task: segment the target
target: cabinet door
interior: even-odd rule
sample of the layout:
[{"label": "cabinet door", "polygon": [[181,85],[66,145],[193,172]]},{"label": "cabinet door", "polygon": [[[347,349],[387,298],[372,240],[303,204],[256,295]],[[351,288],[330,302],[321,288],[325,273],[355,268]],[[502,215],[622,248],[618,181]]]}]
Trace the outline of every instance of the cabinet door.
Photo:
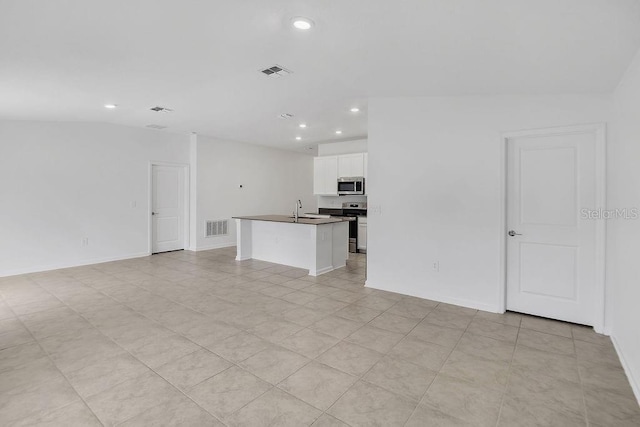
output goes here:
[{"label": "cabinet door", "polygon": [[338,169],[338,159],[336,156],[324,157],[324,182],[323,187],[325,195],[337,195],[338,193],[337,189]]},{"label": "cabinet door", "polygon": [[364,156],[363,152],[358,154],[354,154],[352,157],[351,161],[352,175],[350,176],[360,177],[364,176]]},{"label": "cabinet door", "polygon": [[338,171],[339,177],[354,177],[363,176],[364,172],[364,163],[363,159],[364,157],[363,153],[359,153],[355,154],[351,154],[338,156]]},{"label": "cabinet door", "polygon": [[345,177],[350,177],[351,169],[351,162],[349,157],[347,156],[338,156],[338,175],[340,178]]},{"label": "cabinet door", "polygon": [[359,223],[358,226],[358,249],[366,249],[367,247],[367,224],[365,223]]},{"label": "cabinet door", "polygon": [[317,156],[314,160],[314,185],[313,189],[314,195],[319,195],[323,194],[324,189],[325,177],[325,170],[324,165],[323,158]]},{"label": "cabinet door", "polygon": [[314,195],[337,195],[338,160],[336,156],[330,156],[326,157],[318,157],[314,158]]}]

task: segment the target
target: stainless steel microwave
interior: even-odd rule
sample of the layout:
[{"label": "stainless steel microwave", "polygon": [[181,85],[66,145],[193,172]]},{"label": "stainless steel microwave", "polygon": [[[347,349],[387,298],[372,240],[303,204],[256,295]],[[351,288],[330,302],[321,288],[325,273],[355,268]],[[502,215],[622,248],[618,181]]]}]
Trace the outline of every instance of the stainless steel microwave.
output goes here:
[{"label": "stainless steel microwave", "polygon": [[364,177],[344,177],[338,179],[338,195],[365,195],[365,181]]}]

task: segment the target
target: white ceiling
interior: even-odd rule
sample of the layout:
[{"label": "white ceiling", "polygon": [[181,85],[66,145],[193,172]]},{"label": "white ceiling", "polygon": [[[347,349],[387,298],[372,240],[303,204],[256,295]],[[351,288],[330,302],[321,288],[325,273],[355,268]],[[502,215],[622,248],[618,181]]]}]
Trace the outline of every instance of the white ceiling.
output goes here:
[{"label": "white ceiling", "polygon": [[[376,96],[400,96],[611,92],[640,45],[640,3],[632,0],[179,0],[0,0],[0,119],[103,121],[135,126],[158,124],[169,126],[166,131],[187,132],[290,149],[302,149],[312,143],[339,139],[334,130],[342,128],[344,140],[367,135],[366,99]],[[294,71],[290,77],[272,80],[257,71],[276,63]],[[301,15],[315,20],[315,29],[305,33],[291,28],[290,18]],[[175,109],[169,114],[148,111],[157,104]],[[284,121],[276,116],[287,111],[296,118]],[[119,104],[117,110],[105,110],[104,103]],[[348,112],[353,105],[363,108],[359,115]],[[310,127],[301,131],[296,125],[305,121]],[[300,142],[294,141],[297,134],[305,138]]]}]

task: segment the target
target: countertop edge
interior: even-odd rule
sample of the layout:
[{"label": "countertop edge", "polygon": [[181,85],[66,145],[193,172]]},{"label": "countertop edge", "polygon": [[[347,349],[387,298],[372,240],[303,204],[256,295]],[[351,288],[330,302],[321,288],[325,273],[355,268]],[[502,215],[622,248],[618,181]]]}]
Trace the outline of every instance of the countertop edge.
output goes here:
[{"label": "countertop edge", "polygon": [[338,218],[333,217],[331,218],[299,218],[298,222],[295,222],[294,219],[284,215],[261,215],[257,216],[235,216],[231,219],[249,220],[258,221],[274,222],[290,224],[315,225],[322,225],[333,224],[352,221],[356,219]]}]

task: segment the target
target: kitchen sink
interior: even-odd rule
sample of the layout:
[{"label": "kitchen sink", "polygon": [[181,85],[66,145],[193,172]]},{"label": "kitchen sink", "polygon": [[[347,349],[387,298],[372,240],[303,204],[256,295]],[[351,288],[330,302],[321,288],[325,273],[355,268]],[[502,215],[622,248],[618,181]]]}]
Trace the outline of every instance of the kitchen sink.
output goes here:
[{"label": "kitchen sink", "polygon": [[[304,213],[306,214],[301,214],[297,217],[300,218],[320,219],[327,219],[332,217],[330,215],[316,214]],[[295,216],[289,216],[289,218],[295,218]]]}]

